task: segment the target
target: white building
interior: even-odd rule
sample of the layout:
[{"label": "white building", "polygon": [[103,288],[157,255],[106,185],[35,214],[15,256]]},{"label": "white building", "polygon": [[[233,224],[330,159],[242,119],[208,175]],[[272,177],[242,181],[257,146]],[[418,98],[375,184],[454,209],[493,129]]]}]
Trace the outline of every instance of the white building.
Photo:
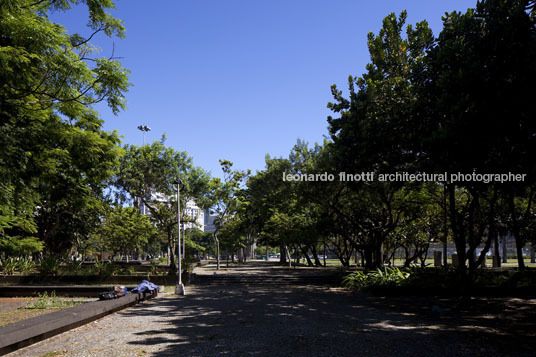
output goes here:
[{"label": "white building", "polygon": [[187,229],[192,228],[196,228],[204,231],[205,227],[205,211],[199,208],[193,200],[189,200],[186,204],[186,206],[183,211],[183,217],[188,215],[189,219],[194,221],[185,223],[185,228]]},{"label": "white building", "polygon": [[[189,218],[184,220],[186,221],[183,228],[187,229],[192,228],[196,228],[206,232],[206,225],[209,224],[209,231],[213,231],[213,223],[214,217],[209,215],[208,214],[208,210],[204,210],[198,207],[194,200],[187,200],[186,206],[183,210],[183,217],[186,216]],[[151,192],[151,200],[160,203],[165,203],[170,201],[169,197],[161,193],[157,192]],[[135,199],[140,212],[145,215],[150,216],[151,214],[149,209],[142,203],[140,199]]]}]

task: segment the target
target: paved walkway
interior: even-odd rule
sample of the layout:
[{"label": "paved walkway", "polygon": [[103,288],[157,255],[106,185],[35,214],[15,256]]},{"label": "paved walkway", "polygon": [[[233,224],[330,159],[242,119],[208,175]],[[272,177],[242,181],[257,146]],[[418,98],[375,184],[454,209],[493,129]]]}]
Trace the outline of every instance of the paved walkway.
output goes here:
[{"label": "paved walkway", "polygon": [[290,267],[280,265],[278,261],[268,261],[252,260],[245,264],[232,264],[228,267],[226,266],[226,262],[222,261],[220,265],[220,270],[216,270],[216,264],[213,260],[209,264],[194,268],[194,273],[198,275],[253,275],[257,276],[272,275],[278,275],[293,276],[298,275],[302,276],[315,275],[328,275],[340,271],[340,268],[335,266],[327,267],[311,267],[302,265]]},{"label": "paved walkway", "polygon": [[535,355],[527,339],[504,335],[490,328],[478,328],[470,322],[451,324],[442,317],[392,309],[386,301],[378,303],[378,299],[352,294],[340,289],[330,289],[309,287],[270,289],[241,286],[226,287],[216,286],[187,287],[187,295],[183,297],[167,294],[70,331],[12,353],[12,356],[216,356],[222,355],[237,356],[253,355],[262,356],[389,356],[479,356],[525,356]]}]

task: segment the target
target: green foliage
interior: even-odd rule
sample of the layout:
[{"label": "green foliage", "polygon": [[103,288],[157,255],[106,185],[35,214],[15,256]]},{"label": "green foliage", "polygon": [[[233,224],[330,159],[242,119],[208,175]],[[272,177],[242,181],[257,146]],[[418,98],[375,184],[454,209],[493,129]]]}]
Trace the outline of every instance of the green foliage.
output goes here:
[{"label": "green foliage", "polygon": [[21,257],[17,258],[13,257],[9,257],[0,260],[0,269],[4,275],[12,275],[18,271],[24,274],[31,272],[35,269],[35,262],[25,257]]},{"label": "green foliage", "polygon": [[74,275],[76,275],[82,273],[83,267],[83,263],[82,261],[72,260],[67,260],[64,267],[64,271],[69,274]]},{"label": "green foliage", "polygon": [[19,258],[17,262],[17,270],[24,274],[26,274],[34,271],[36,267],[36,265],[34,261],[28,258]]},{"label": "green foliage", "polygon": [[357,271],[346,276],[343,281],[343,286],[353,290],[363,290],[378,287],[383,287],[402,286],[406,284],[411,275],[411,273],[396,267],[385,267],[385,268],[367,272]]},{"label": "green foliage", "polygon": [[[7,0],[0,7],[0,84],[0,148],[0,177],[0,247],[10,255],[31,254],[46,248],[48,253],[65,253],[81,238],[85,236],[97,225],[107,179],[111,176],[120,154],[119,137],[116,132],[109,133],[102,131],[102,122],[92,105],[105,100],[115,114],[126,106],[124,96],[128,86],[127,72],[114,57],[100,57],[97,50],[89,41],[98,34],[123,37],[124,31],[121,21],[112,17],[106,10],[114,7],[113,1],[88,0],[82,1],[55,1]],[[84,3],[89,11],[88,35],[69,34],[64,27],[51,21],[48,14],[54,11],[68,11],[71,5]]]},{"label": "green foliage", "polygon": [[244,225],[239,216],[235,216],[244,204],[239,194],[247,178],[250,174],[250,171],[232,170],[233,163],[227,160],[220,160],[220,164],[223,172],[224,177],[223,181],[218,178],[211,180],[209,184],[210,188],[209,202],[213,205],[212,209],[216,215],[214,221],[215,229],[213,235],[216,245],[217,268],[219,269],[220,261],[220,235],[223,234],[225,248],[229,249],[234,252],[234,249],[241,245],[240,241],[244,236]]},{"label": "green foliage", "polygon": [[46,291],[43,293],[38,293],[38,297],[36,301],[30,301],[26,304],[26,308],[31,309],[51,309],[71,307],[77,305],[81,304],[83,302],[76,302],[73,300],[59,300],[56,295],[56,291],[52,291],[50,295]]},{"label": "green foliage", "polygon": [[108,250],[115,253],[121,252],[126,253],[140,251],[143,245],[146,244],[151,237],[157,234],[156,230],[147,216],[141,214],[138,209],[131,207],[119,207],[110,208],[106,213],[101,224],[94,237],[98,241],[96,245],[101,249]]},{"label": "green foliage", "polygon": [[321,222],[322,213],[318,202],[322,201],[325,186],[321,187],[313,182],[305,182],[301,183],[283,180],[284,175],[304,173],[316,173],[316,160],[321,156],[322,148],[316,144],[312,149],[305,142],[298,140],[287,159],[266,157],[266,170],[258,173],[248,180],[248,190],[243,193],[243,199],[247,204],[241,214],[250,227],[257,230],[263,244],[280,245],[283,259],[285,259],[285,249],[293,248],[301,253],[315,248],[324,232]]},{"label": "green foliage", "polygon": [[46,275],[55,275],[60,271],[60,267],[62,262],[62,258],[58,256],[50,254],[49,255],[45,255],[39,262],[39,264],[38,269],[41,274]]},{"label": "green foliage", "polygon": [[199,261],[199,258],[187,257],[182,260],[182,271],[185,272],[192,273],[193,270],[196,265]]},{"label": "green foliage", "polygon": [[94,263],[93,268],[94,273],[102,277],[109,277],[114,275],[122,269],[111,261],[98,261]]},{"label": "green foliage", "polygon": [[136,270],[132,267],[127,266],[120,269],[119,268],[119,273],[122,275],[134,275],[135,271]]},{"label": "green foliage", "polygon": [[[172,183],[179,178],[183,183],[180,192],[180,205],[183,209],[189,199],[194,200],[201,208],[208,207],[209,203],[207,196],[209,189],[210,176],[200,168],[193,166],[191,157],[185,152],[179,152],[170,147],[165,146],[165,137],[160,141],[156,141],[151,144],[140,147],[127,145],[124,156],[114,182],[118,194],[117,199],[124,202],[129,200],[133,201],[135,207],[139,208],[143,205],[149,211],[151,220],[158,230],[158,237],[166,236],[167,244],[170,248],[171,258],[170,270],[175,268],[175,252],[177,232],[177,204],[176,195]],[[184,220],[185,216],[183,212],[181,220]]]},{"label": "green foliage", "polygon": [[150,264],[151,264],[150,266],[151,268],[150,269],[151,275],[157,275],[158,273],[158,266],[160,265],[160,261],[155,259],[151,259]]},{"label": "green foliage", "polygon": [[[208,232],[204,232],[196,228],[186,229],[185,234],[186,232],[186,245],[187,251],[189,250],[198,251],[202,252],[208,249],[213,247],[213,238],[212,233]],[[165,261],[165,257],[161,257],[162,262]]]},{"label": "green foliage", "polygon": [[503,274],[494,274],[492,275],[478,274],[474,281],[475,286],[490,287],[500,287],[504,288],[511,287],[510,285],[511,277],[507,275]]},{"label": "green foliage", "polygon": [[13,275],[14,272],[17,271],[18,266],[18,262],[15,258],[9,257],[11,258],[7,258],[0,260],[0,268],[2,271],[4,276],[7,275]]}]

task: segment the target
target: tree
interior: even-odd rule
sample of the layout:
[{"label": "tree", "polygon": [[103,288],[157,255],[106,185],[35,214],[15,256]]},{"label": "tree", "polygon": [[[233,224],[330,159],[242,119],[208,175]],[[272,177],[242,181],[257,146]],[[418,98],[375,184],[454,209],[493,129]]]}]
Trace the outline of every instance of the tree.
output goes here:
[{"label": "tree", "polygon": [[[176,193],[172,184],[178,177],[184,185],[180,190],[180,206],[184,208],[188,200],[193,199],[202,207],[209,202],[208,198],[210,177],[201,168],[193,166],[191,157],[185,152],[179,152],[170,147],[165,146],[165,137],[160,141],[156,141],[151,144],[139,147],[134,145],[125,145],[125,153],[118,172],[113,183],[118,190],[118,200],[123,201],[132,201],[137,208],[146,207],[150,216],[151,221],[155,224],[158,230],[167,236],[168,247],[170,248],[170,271],[176,271],[175,262],[175,256],[177,229],[177,208]],[[185,218],[184,210],[181,214],[181,220]]]},{"label": "tree", "polygon": [[247,202],[246,211],[254,231],[258,234],[260,241],[265,245],[280,246],[280,263],[285,264],[287,261],[287,244],[278,233],[270,230],[268,224],[272,217],[280,206],[285,205],[289,197],[291,185],[286,185],[282,180],[283,174],[291,168],[289,160],[280,158],[271,158],[267,155],[265,159],[266,165],[266,169],[248,178],[247,185],[247,189],[243,192],[242,196],[245,202]]},{"label": "tree", "polygon": [[[466,13],[452,12],[443,18],[444,25],[435,46],[430,50],[417,82],[419,101],[419,115],[414,125],[419,128],[422,136],[422,154],[424,167],[439,171],[470,173],[527,173],[527,181],[505,183],[449,182],[445,185],[448,192],[449,220],[460,261],[460,272],[470,278],[482,260],[487,249],[475,261],[473,252],[481,242],[484,232],[488,232],[485,244],[489,246],[500,226],[506,224],[516,238],[520,270],[524,267],[521,249],[523,242],[518,221],[523,215],[515,203],[517,197],[530,196],[530,187],[534,187],[535,168],[532,158],[536,154],[534,106],[530,105],[533,84],[536,79],[536,66],[532,60],[536,52],[536,35],[534,2],[519,0],[497,1],[479,1],[475,9],[469,9]],[[507,208],[509,214],[499,218],[500,205]]]},{"label": "tree", "polygon": [[95,205],[102,195],[103,182],[109,177],[118,155],[117,146],[119,141],[117,133],[106,133],[101,130],[102,123],[92,105],[105,100],[115,114],[125,107],[124,93],[128,88],[127,71],[112,57],[98,57],[89,40],[101,32],[110,37],[114,36],[123,37],[124,29],[120,22],[105,11],[114,6],[112,1],[92,0],[81,1],[88,6],[90,35],[68,34],[63,26],[51,22],[48,17],[49,12],[69,10],[71,4],[79,1],[59,1],[5,0],[0,6],[0,84],[0,147],[0,173],[3,179],[0,195],[0,240],[5,241],[20,239],[36,241],[38,236],[50,251],[63,251],[69,247],[75,235],[89,233],[87,228],[80,227],[89,221],[96,222],[95,210],[82,208]]},{"label": "tree", "polygon": [[196,253],[199,258],[201,253],[205,254],[208,251],[213,250],[214,246],[213,241],[213,237],[212,233],[208,232],[204,232],[197,228],[189,228],[185,230],[186,238],[186,252],[188,256],[188,251]]},{"label": "tree", "polygon": [[[317,248],[323,231],[320,224],[320,218],[319,204],[314,196],[324,196],[322,191],[323,187],[317,187],[314,182],[296,182],[292,180],[286,180],[285,177],[303,173],[313,173],[313,161],[319,154],[321,147],[317,145],[310,150],[306,142],[299,140],[292,150],[288,159],[266,157],[266,169],[249,178],[247,183],[248,187],[243,194],[246,205],[245,210],[241,214],[247,218],[248,226],[253,234],[259,235],[261,241],[268,245],[280,246],[282,264],[291,263],[289,252],[292,248],[298,256],[304,256],[309,265],[320,265],[317,252]],[[311,262],[310,255],[312,255],[315,262]]]},{"label": "tree", "polygon": [[239,199],[238,193],[243,183],[251,171],[232,170],[233,163],[227,160],[220,160],[220,162],[224,176],[223,181],[216,177],[211,183],[211,200],[213,204],[212,208],[216,215],[214,222],[216,228],[213,235],[216,246],[217,269],[220,269],[220,241],[218,236],[221,229],[227,225],[239,208],[241,203]]},{"label": "tree", "polygon": [[121,253],[127,256],[128,262],[128,255],[134,252],[139,253],[143,246],[148,243],[149,239],[157,235],[156,229],[147,216],[142,215],[139,210],[133,207],[124,207],[118,206],[109,210],[103,220],[96,234],[102,239],[104,248],[114,253],[114,255]]},{"label": "tree", "polygon": [[[363,172],[371,172],[376,175],[401,171],[413,171],[419,157],[416,148],[417,135],[412,120],[417,99],[412,81],[414,74],[421,69],[426,52],[433,44],[433,34],[425,21],[418,23],[414,29],[410,24],[406,28],[406,38],[401,37],[407,14],[404,10],[398,18],[392,13],[383,20],[383,25],[378,35],[368,34],[368,46],[372,62],[366,66],[367,72],[360,78],[350,77],[348,81],[350,94],[347,100],[336,87],[332,85],[332,92],[336,102],[327,104],[334,112],[341,114],[340,118],[328,117],[329,129],[333,143],[332,148],[337,171],[354,173]],[[398,225],[404,206],[403,182],[380,182],[376,180],[372,182],[348,182],[338,192],[339,202],[331,207],[334,215],[344,224],[340,225],[339,235],[351,234],[360,241],[354,248],[363,250],[368,267],[379,267],[383,265],[385,241]],[[351,191],[345,194],[349,198],[341,196],[344,191]]]}]

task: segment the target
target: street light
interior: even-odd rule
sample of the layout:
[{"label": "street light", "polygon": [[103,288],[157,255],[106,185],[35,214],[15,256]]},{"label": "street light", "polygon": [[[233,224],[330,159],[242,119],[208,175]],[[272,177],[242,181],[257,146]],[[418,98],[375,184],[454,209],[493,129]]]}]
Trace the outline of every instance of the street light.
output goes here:
[{"label": "street light", "polygon": [[[139,130],[143,132],[143,145],[145,145],[145,136],[146,132],[150,131],[152,129],[146,125],[140,125],[136,128]],[[141,199],[138,200],[141,202],[141,213],[144,215],[146,215],[146,208],[145,204],[142,203]]]},{"label": "street light", "polygon": [[177,221],[178,235],[177,257],[178,261],[178,280],[175,291],[175,295],[185,295],[185,290],[182,281],[181,277],[182,273],[181,268],[181,253],[180,230],[180,186],[182,185],[182,181],[178,178],[173,182],[174,188],[176,184],[177,196],[177,211],[178,209],[177,215],[178,223]]},{"label": "street light", "polygon": [[151,131],[151,128],[146,125],[140,125],[136,128],[139,130],[143,132],[143,145],[145,145],[145,136],[146,132]]}]

